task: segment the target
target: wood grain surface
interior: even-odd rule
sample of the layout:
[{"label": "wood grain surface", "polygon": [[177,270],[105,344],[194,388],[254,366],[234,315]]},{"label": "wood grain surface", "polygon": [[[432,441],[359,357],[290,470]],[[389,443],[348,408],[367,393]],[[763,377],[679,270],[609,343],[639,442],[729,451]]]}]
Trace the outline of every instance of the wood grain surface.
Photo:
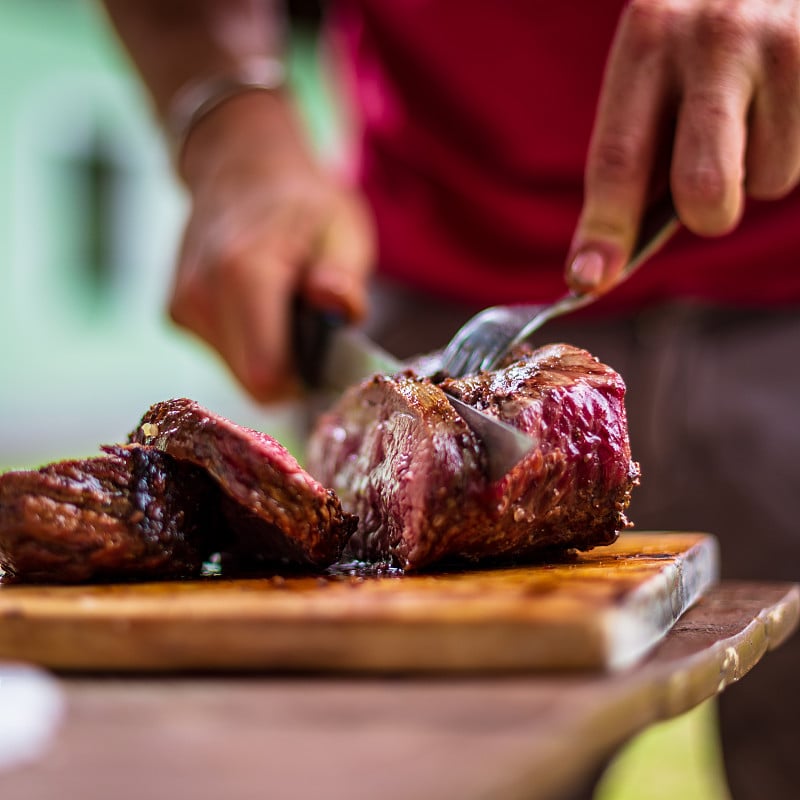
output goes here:
[{"label": "wood grain surface", "polygon": [[615,673],[560,672],[489,677],[293,675],[202,676],[61,676],[68,713],[52,747],[37,763],[0,774],[0,797],[17,800],[183,798],[197,800],[322,797],[326,800],[441,800],[553,800],[571,796],[624,741],[651,723],[680,713],[723,690],[738,691],[734,684],[796,629],[800,612],[798,585],[724,582],[711,588],[640,664]]},{"label": "wood grain surface", "polygon": [[623,535],[616,544],[553,563],[514,568],[374,578],[356,576],[272,578],[78,586],[0,585],[0,658],[22,660],[59,669],[94,670],[262,670],[404,672],[508,671],[547,668],[622,668],[644,655],[717,577],[717,550],[715,538],[702,534],[649,533]]}]

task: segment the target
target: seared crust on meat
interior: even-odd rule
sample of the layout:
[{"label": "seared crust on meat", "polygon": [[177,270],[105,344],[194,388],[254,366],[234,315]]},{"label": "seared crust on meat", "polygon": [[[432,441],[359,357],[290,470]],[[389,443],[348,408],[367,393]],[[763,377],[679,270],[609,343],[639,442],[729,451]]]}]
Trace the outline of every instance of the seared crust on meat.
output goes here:
[{"label": "seared crust on meat", "polygon": [[176,399],[152,405],[129,437],[130,441],[155,447],[177,459],[201,467],[211,475],[231,502],[225,502],[223,509],[232,529],[239,534],[235,548],[240,556],[249,555],[260,559],[321,566],[326,566],[338,558],[346,540],[355,527],[356,520],[344,512],[337,496],[306,472],[284,446],[268,435],[236,424],[188,399]]},{"label": "seared crust on meat", "polygon": [[8,472],[0,476],[0,563],[9,574],[33,581],[75,582],[101,578],[180,577],[198,573],[207,550],[209,533],[213,529],[215,485],[200,469],[179,463],[153,448],[108,448],[107,454],[96,458],[58,462],[37,470]]},{"label": "seared crust on meat", "polygon": [[[640,472],[631,458],[624,404],[625,385],[619,375],[587,352],[568,345],[553,345],[535,350],[519,348],[501,369],[462,379],[431,380],[410,375],[374,379],[350,390],[316,428],[310,443],[309,470],[338,493],[345,508],[361,518],[348,549],[354,557],[371,561],[388,559],[407,570],[423,568],[447,558],[472,560],[525,558],[547,549],[588,548],[614,541],[619,530],[629,525],[624,514]],[[539,445],[507,475],[495,484],[487,480],[483,447],[447,401],[446,391],[535,437]]]}]

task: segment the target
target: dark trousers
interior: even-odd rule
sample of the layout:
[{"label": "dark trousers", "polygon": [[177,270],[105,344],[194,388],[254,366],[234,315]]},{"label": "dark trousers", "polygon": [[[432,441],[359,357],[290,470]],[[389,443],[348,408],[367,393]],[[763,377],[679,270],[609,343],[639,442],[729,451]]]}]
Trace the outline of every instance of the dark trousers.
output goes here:
[{"label": "dark trousers", "polygon": [[[621,374],[628,388],[626,401],[633,457],[641,463],[642,477],[628,515],[638,529],[707,531],[715,534],[720,540],[723,578],[800,581],[800,309],[757,311],[714,308],[685,302],[615,319],[569,319],[551,322],[531,339],[535,343],[564,342],[584,347]],[[800,635],[796,635],[720,698],[721,738],[730,787],[735,800],[797,798],[796,770],[800,735]],[[423,296],[383,282],[376,284],[369,332],[390,351],[401,358],[439,348],[476,309]]]}]

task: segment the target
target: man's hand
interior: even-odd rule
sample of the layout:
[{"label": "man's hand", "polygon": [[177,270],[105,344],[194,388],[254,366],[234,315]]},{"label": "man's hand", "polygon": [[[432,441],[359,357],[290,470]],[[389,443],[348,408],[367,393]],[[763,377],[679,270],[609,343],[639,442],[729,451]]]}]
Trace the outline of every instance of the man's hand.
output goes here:
[{"label": "man's hand", "polygon": [[[374,258],[373,223],[363,200],[320,169],[309,153],[302,126],[282,92],[245,91],[216,106],[190,129],[180,155],[180,171],[192,198],[192,206],[174,283],[171,311],[174,320],[202,338],[219,352],[243,386],[258,400],[273,400],[292,391],[296,382],[291,350],[291,312],[295,294],[301,293],[311,307],[334,311],[354,321],[365,312],[366,278]],[[281,56],[284,25],[281,0],[104,0],[109,16],[147,85],[159,118],[168,121],[176,94],[195,80],[234,73],[255,59]]]},{"label": "man's hand", "polygon": [[364,203],[356,194],[337,184],[320,170],[307,155],[284,99],[255,92],[231,99],[201,122],[188,140],[181,165],[192,197],[192,208],[179,261],[170,310],[175,321],[201,337],[219,352],[237,378],[253,397],[264,402],[292,392],[296,385],[291,349],[292,299],[300,292],[313,307],[335,311],[354,321],[365,313],[366,282],[374,256],[372,221]]},{"label": "man's hand", "polygon": [[610,54],[587,160],[584,205],[572,244],[566,281],[577,291],[600,291],[611,285],[633,249],[642,213],[663,164],[680,220],[689,230],[704,236],[719,236],[735,228],[742,214],[745,194],[758,199],[778,198],[788,193],[800,180],[800,2],[796,0],[633,0],[623,13]]}]

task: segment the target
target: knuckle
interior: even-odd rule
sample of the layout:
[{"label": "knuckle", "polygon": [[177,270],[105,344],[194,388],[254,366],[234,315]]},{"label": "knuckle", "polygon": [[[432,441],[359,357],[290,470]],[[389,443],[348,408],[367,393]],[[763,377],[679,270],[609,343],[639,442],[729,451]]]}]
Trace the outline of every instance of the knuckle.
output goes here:
[{"label": "knuckle", "polygon": [[169,300],[167,309],[170,319],[176,324],[183,327],[189,327],[193,316],[193,312],[199,305],[199,298],[194,283],[185,283],[178,287]]},{"label": "knuckle", "polygon": [[243,372],[238,376],[242,385],[249,394],[258,401],[271,399],[276,390],[275,389],[273,382],[259,375],[253,375],[247,372]]},{"label": "knuckle", "polygon": [[206,269],[210,279],[224,291],[242,286],[246,281],[251,268],[251,264],[246,252],[240,247],[230,244],[224,244],[219,247],[213,259],[209,260]]},{"label": "knuckle", "polygon": [[168,312],[172,321],[178,324],[183,324],[185,320],[185,306],[182,297],[174,296],[169,300],[168,307]]},{"label": "knuckle", "polygon": [[179,262],[176,272],[176,280],[173,287],[171,300],[173,304],[184,306],[190,306],[204,300],[207,294],[206,268],[203,261],[196,259],[183,259]]},{"label": "knuckle", "polygon": [[763,34],[763,54],[766,74],[773,78],[785,76],[796,81],[797,72],[800,68],[800,31],[795,25],[779,24],[767,25]]},{"label": "knuckle", "polygon": [[739,112],[733,104],[731,97],[722,86],[701,86],[692,89],[687,93],[681,115],[689,117],[692,125],[696,131],[706,137],[708,133],[731,129],[735,126],[741,126],[742,120]]},{"label": "knuckle", "polygon": [[669,2],[662,0],[632,0],[624,13],[623,22],[623,30],[627,46],[631,49],[632,54],[637,54],[645,55],[653,51],[664,47],[676,28],[681,13]]},{"label": "knuckle", "polygon": [[627,134],[617,133],[604,136],[596,143],[592,150],[589,172],[591,181],[618,185],[636,183],[646,178],[647,166],[641,152],[638,141],[635,137]]},{"label": "knuckle", "polygon": [[187,327],[188,323],[188,319],[183,305],[174,300],[169,303],[167,310],[170,320],[175,324],[181,327]]},{"label": "knuckle", "polygon": [[715,208],[721,205],[729,195],[732,182],[722,169],[713,165],[699,166],[695,165],[690,168],[680,169],[673,177],[674,191],[687,203],[694,207]]},{"label": "knuckle", "polygon": [[756,24],[754,19],[740,12],[734,3],[711,4],[700,12],[697,19],[695,31],[695,41],[701,51],[742,54],[755,37],[756,29]]},{"label": "knuckle", "polygon": [[286,373],[278,372],[267,372],[262,369],[250,367],[243,367],[237,376],[245,390],[256,400],[260,402],[272,401],[284,398],[292,394],[292,381]]},{"label": "knuckle", "polygon": [[184,300],[173,300],[167,305],[167,313],[171,321],[176,325],[203,338],[206,336],[206,327],[203,323],[203,317],[199,305]]}]

